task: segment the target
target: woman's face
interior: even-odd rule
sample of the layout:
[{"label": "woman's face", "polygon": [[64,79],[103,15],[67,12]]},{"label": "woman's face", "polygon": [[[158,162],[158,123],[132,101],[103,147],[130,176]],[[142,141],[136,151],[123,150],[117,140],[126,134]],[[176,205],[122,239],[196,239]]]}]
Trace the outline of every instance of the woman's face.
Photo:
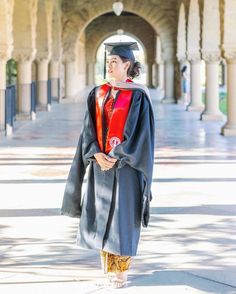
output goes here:
[{"label": "woman's face", "polygon": [[130,63],[129,61],[125,62],[123,62],[121,58],[117,55],[109,55],[107,61],[107,72],[109,77],[117,81],[125,81],[127,78],[127,71],[130,65]]}]

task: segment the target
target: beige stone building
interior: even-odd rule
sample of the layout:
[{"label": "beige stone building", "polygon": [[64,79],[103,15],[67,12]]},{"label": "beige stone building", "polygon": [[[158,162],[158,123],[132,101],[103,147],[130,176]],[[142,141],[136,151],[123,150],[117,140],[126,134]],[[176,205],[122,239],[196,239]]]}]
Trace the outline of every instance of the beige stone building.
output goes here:
[{"label": "beige stone building", "polygon": [[[122,29],[125,34],[131,35],[141,42],[145,49],[145,59],[147,74],[147,86],[165,90],[162,103],[174,103],[182,101],[180,68],[186,63],[190,69],[190,102],[186,111],[200,111],[200,120],[222,120],[224,116],[219,109],[219,64],[223,62],[226,77],[228,111],[226,122],[219,131],[224,135],[236,137],[236,0],[122,0],[124,8],[121,16],[116,16],[112,9],[114,0],[0,0],[0,129],[2,134],[10,134],[12,130],[12,122],[9,117],[13,111],[16,119],[34,119],[38,117],[36,111],[50,111],[51,99],[56,100],[61,103],[81,96],[86,87],[94,84],[95,74],[96,53],[98,48],[106,38],[117,33],[117,29]],[[14,60],[17,65],[17,77],[14,89],[7,85],[6,68],[10,60]],[[201,68],[204,60],[205,66],[206,96],[204,105],[202,100]],[[14,91],[16,99],[10,102],[11,96]]]}]

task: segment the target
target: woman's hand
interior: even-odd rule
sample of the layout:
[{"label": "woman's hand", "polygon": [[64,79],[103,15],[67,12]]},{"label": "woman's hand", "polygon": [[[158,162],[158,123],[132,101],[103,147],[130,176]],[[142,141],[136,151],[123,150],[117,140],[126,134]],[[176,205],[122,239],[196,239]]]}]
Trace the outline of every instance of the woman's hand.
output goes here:
[{"label": "woman's hand", "polygon": [[101,170],[108,170],[113,167],[115,163],[118,160],[115,158],[113,158],[101,152],[97,153],[95,153],[94,156],[101,168]]}]

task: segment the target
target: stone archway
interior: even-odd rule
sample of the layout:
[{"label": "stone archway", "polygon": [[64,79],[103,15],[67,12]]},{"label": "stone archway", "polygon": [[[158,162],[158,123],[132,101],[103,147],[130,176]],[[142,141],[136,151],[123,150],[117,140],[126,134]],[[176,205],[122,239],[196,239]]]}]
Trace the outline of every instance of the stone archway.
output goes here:
[{"label": "stone archway", "polygon": [[[107,14],[99,17],[92,22],[85,30],[86,38],[86,55],[88,74],[89,84],[93,84],[94,66],[96,59],[96,55],[97,49],[104,40],[112,35],[116,35],[118,29],[122,29],[126,35],[130,35],[139,41],[142,45],[145,50],[145,64],[147,64],[149,76],[148,83],[149,86],[152,86],[152,67],[155,62],[156,56],[156,34],[152,27],[144,20],[137,16],[132,14],[126,13],[125,15],[119,17],[118,21],[111,14]],[[94,28],[99,27],[99,31]]]},{"label": "stone archway", "polygon": [[[163,62],[165,63],[165,82],[166,102],[174,102],[174,66],[176,58],[175,56],[176,38],[176,27],[174,23],[177,19],[177,17],[174,0],[167,1],[168,11],[160,5],[159,1],[149,1],[151,2],[147,10],[147,7],[143,1],[139,0],[134,3],[133,1],[127,1],[124,3],[125,7],[125,12],[129,12],[137,15],[142,18],[151,25],[154,30],[160,37],[164,49],[162,53]],[[63,56],[66,66],[70,63],[70,67],[72,68],[72,64],[76,59],[76,47],[77,41],[92,21],[104,14],[111,12],[111,2],[106,0],[102,6],[95,1],[83,2],[80,3],[73,1],[62,1],[63,21],[62,39],[63,45]],[[153,71],[151,67],[150,72]],[[70,72],[76,72],[74,70]]]},{"label": "stone archway", "polygon": [[[126,11],[138,15],[151,25],[156,33],[160,36],[162,43],[165,48],[164,59],[168,59],[173,58],[175,50],[176,30],[175,21],[177,18],[175,6],[175,1],[171,0],[167,3],[169,10],[163,8],[158,1],[154,1],[149,4],[148,9],[144,1],[139,0],[135,1],[125,1],[124,6]],[[64,12],[63,33],[63,42],[64,58],[66,59],[75,53],[74,49],[78,35],[78,31],[83,32],[88,25],[96,18],[107,13],[110,13],[112,9],[110,1],[104,1],[103,5],[99,5],[98,1],[81,2],[81,4],[74,0],[69,1],[63,1],[62,6],[62,11]]]}]

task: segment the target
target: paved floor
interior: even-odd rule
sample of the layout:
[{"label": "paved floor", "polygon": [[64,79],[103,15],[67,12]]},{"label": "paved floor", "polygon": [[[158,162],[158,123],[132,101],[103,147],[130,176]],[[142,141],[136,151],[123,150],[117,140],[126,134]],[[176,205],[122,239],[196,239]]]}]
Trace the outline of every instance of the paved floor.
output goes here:
[{"label": "paved floor", "polygon": [[18,293],[45,294],[54,292],[61,293],[145,293],[202,293],[236,293],[236,143],[236,138],[226,138],[218,134],[223,122],[203,122],[199,120],[199,112],[189,113],[180,105],[163,105],[154,100],[154,105],[156,120],[156,147],[154,172],[152,188],[153,194],[151,222],[149,228],[143,229],[137,257],[133,259],[130,275],[130,283],[126,289],[112,291],[105,283],[100,269],[99,256],[96,251],[82,250],[75,245],[75,238],[79,220],[59,215],[65,182],[78,138],[84,113],[84,103],[53,104],[51,113],[39,112],[35,122],[17,122],[14,134],[9,138],[0,138],[0,290],[0,294]]}]

